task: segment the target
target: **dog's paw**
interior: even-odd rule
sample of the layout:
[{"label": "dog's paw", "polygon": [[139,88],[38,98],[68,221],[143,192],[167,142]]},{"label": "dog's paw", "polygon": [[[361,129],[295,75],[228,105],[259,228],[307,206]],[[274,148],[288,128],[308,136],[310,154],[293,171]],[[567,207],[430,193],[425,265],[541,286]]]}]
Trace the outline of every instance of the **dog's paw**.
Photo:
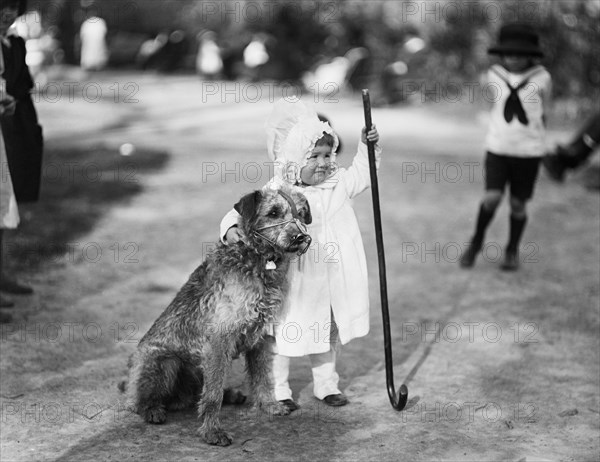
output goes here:
[{"label": "dog's paw", "polygon": [[282,416],[289,415],[291,412],[290,408],[280,402],[275,402],[263,403],[254,405],[252,409],[254,411],[257,413],[262,412],[267,414],[270,416]]},{"label": "dog's paw", "polygon": [[200,428],[199,432],[201,436],[205,441],[207,443],[211,445],[222,446],[227,446],[231,445],[233,440],[232,436],[228,433],[221,429],[213,429],[204,431]]},{"label": "dog's paw", "polygon": [[288,415],[291,413],[291,409],[283,403],[281,402],[275,402],[277,403],[272,403],[269,405],[269,409],[272,409],[272,414],[278,416],[283,416]]},{"label": "dog's paw", "polygon": [[148,423],[157,424],[162,424],[166,421],[167,413],[165,408],[161,407],[153,408],[147,409],[144,413],[144,418]]}]

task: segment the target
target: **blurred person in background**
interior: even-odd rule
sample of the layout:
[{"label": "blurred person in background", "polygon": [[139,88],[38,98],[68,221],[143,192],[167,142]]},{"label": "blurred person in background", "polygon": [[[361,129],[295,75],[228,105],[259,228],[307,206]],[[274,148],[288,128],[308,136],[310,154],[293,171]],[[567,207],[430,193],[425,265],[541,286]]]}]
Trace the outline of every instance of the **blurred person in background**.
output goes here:
[{"label": "blurred person in background", "polygon": [[[0,133],[0,232],[0,243],[1,245],[4,229],[14,229],[18,226],[19,220],[18,209],[6,157],[6,153],[3,138]],[[6,97],[0,100],[0,116],[14,111],[15,102],[13,98]],[[14,302],[10,299],[6,298],[0,292],[0,308],[5,308],[14,306]],[[12,316],[4,313],[0,313],[0,323],[4,323],[11,322]],[[0,271],[2,270],[3,250],[0,244]],[[0,72],[2,69],[2,57],[0,53]],[[4,80],[0,77],[0,85],[4,85]]]},{"label": "blurred person in background", "polygon": [[320,94],[324,96],[332,96],[347,86],[351,76],[354,71],[359,64],[369,57],[369,53],[367,49],[362,47],[357,47],[347,51],[344,56],[338,56],[331,59],[326,59],[322,62],[314,66],[313,69],[302,74],[301,81],[305,87],[316,94]]},{"label": "blurred person in background", "polygon": [[[25,41],[20,37],[8,33],[10,27],[27,9],[26,0],[4,0],[0,12],[0,35],[2,58],[2,71],[0,76],[3,80],[1,99],[3,103],[3,110],[0,116],[0,121],[7,162],[15,198],[19,206],[24,203],[37,201],[39,196],[43,147],[42,131],[39,124],[31,96],[33,81],[25,61],[26,53]],[[0,267],[0,291],[15,294],[29,294],[33,292],[32,288],[19,282]],[[0,248],[2,248],[3,231],[0,231]]]},{"label": "blurred person in background", "polygon": [[221,56],[221,51],[216,41],[216,34],[209,30],[198,33],[197,38],[198,44],[198,51],[196,57],[196,70],[199,76],[206,79],[215,79],[221,74],[223,67],[223,62]]},{"label": "blurred person in background", "polygon": [[163,31],[159,33],[152,39],[147,40],[142,43],[136,57],[136,63],[144,70],[150,69],[154,67],[156,58],[168,41],[169,35],[167,31]]},{"label": "blurred person in background", "polygon": [[269,61],[270,57],[267,51],[266,44],[269,38],[267,34],[255,34],[249,44],[244,48],[243,55],[244,63],[248,76],[251,81],[260,81],[260,72],[263,66]]},{"label": "blurred person in background", "polygon": [[488,83],[499,89],[491,110],[489,131],[486,138],[485,183],[485,193],[480,205],[475,231],[469,246],[461,257],[460,264],[463,268],[471,268],[483,245],[485,233],[502,199],[506,185],[510,184],[510,230],[502,270],[513,271],[519,268],[518,247],[527,222],[526,203],[532,198],[542,156],[545,152],[545,115],[551,92],[551,77],[548,71],[535,60],[544,56],[539,46],[539,37],[529,24],[510,24],[500,27],[499,43],[487,52],[500,56],[502,65],[493,65],[488,72]]},{"label": "blurred person in background", "polygon": [[165,30],[160,32],[154,39],[146,41],[142,44],[136,60],[141,67],[145,70],[156,70],[163,73],[168,73],[177,70],[183,65],[188,48],[188,41],[185,32],[179,29],[174,30]]},{"label": "blurred person in background", "polygon": [[105,20],[99,17],[94,16],[87,19],[82,23],[80,31],[81,51],[81,68],[85,70],[102,70],[107,64],[109,55],[106,43],[107,26]]}]

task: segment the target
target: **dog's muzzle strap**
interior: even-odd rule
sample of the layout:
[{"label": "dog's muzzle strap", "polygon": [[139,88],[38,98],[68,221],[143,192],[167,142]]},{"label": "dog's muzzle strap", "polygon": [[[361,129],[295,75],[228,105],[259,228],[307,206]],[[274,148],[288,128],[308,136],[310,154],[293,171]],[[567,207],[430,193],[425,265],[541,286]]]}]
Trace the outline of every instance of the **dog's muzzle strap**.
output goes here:
[{"label": "dog's muzzle strap", "polygon": [[293,240],[288,247],[289,248],[298,245],[298,255],[305,254],[312,242],[312,239],[306,231],[307,231],[306,225],[300,221],[300,217],[293,199],[286,193],[281,190],[276,191],[287,201],[290,206],[293,218],[292,220],[286,221],[265,227],[255,231],[255,234],[275,246],[276,244],[258,231],[269,227],[280,226],[290,223],[294,223],[298,229],[299,233]]},{"label": "dog's muzzle strap", "polygon": [[300,234],[295,237],[290,246],[298,245],[298,255],[305,254],[312,242],[311,236],[307,233],[307,229],[305,224],[301,222],[300,217],[295,204],[292,198],[286,193],[279,188],[278,193],[286,200],[290,206],[295,223],[299,230]]},{"label": "dog's muzzle strap", "polygon": [[278,194],[280,195],[287,201],[291,208],[293,218],[299,218],[299,215],[297,209],[293,200],[289,195],[281,190],[277,190]]}]

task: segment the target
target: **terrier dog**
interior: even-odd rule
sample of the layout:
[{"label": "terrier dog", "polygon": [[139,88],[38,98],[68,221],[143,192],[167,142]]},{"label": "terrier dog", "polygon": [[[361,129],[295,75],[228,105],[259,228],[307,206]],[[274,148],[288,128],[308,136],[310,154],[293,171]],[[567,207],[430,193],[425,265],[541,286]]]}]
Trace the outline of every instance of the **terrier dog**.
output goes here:
[{"label": "terrier dog", "polygon": [[269,405],[276,415],[286,415],[291,411],[274,399],[269,378],[270,352],[265,339],[267,325],[277,317],[285,295],[289,262],[294,253],[303,254],[310,245],[311,239],[305,228],[312,220],[308,202],[302,194],[281,189],[256,191],[243,197],[234,207],[240,215],[238,225],[245,236],[244,241],[229,245],[217,244],[216,248],[194,272],[173,300],[140,341],[129,362],[128,405],[148,422],[158,424],[166,422],[167,409],[181,409],[196,404],[201,425],[199,433],[209,444],[224,446],[231,444],[232,437],[220,427],[219,414],[223,399],[224,381],[232,360],[240,353],[245,353],[246,369],[257,409]]}]

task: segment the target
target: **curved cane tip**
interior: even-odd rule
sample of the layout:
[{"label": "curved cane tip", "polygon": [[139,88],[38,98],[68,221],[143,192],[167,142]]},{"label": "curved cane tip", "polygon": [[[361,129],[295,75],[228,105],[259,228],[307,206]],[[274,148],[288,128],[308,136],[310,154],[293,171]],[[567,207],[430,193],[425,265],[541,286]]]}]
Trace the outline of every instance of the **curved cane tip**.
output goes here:
[{"label": "curved cane tip", "polygon": [[395,402],[394,408],[399,411],[402,411],[405,407],[407,403],[408,399],[408,390],[406,385],[402,384],[398,391],[398,399],[396,404]]},{"label": "curved cane tip", "polygon": [[407,396],[408,394],[408,390],[406,385],[404,384],[403,383],[399,389],[399,392],[401,396]]}]

